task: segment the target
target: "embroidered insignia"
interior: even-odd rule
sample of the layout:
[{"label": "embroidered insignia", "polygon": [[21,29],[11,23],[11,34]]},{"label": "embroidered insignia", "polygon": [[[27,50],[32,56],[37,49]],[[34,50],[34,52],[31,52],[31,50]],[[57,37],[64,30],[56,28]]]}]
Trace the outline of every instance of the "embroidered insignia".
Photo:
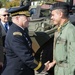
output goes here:
[{"label": "embroidered insignia", "polygon": [[22,36],[22,33],[20,32],[14,32],[13,35],[18,35]]},{"label": "embroidered insignia", "polygon": [[38,66],[35,68],[33,69],[37,71],[42,65],[42,62],[39,62]]}]

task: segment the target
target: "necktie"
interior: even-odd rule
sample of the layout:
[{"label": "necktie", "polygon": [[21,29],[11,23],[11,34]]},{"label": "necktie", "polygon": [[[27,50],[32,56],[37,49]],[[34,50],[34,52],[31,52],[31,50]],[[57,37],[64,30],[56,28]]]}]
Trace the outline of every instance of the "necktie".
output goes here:
[{"label": "necktie", "polygon": [[5,26],[5,30],[7,33],[8,29],[8,24],[6,22]]}]

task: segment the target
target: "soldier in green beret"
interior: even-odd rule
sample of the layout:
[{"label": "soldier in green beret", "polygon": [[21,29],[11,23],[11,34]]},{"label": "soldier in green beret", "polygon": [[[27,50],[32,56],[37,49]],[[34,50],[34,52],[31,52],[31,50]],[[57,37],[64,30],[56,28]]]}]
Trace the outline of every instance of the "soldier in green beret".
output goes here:
[{"label": "soldier in green beret", "polygon": [[54,3],[52,7],[51,16],[52,22],[53,20],[54,25],[57,25],[58,27],[56,32],[55,33],[54,44],[54,48],[53,52],[54,50],[53,54],[54,52],[53,57],[53,62],[52,62],[49,64],[51,68],[52,67],[55,65],[54,70],[54,75],[75,75],[75,27],[69,20],[69,5],[67,3],[63,2],[56,2],[58,3]]}]

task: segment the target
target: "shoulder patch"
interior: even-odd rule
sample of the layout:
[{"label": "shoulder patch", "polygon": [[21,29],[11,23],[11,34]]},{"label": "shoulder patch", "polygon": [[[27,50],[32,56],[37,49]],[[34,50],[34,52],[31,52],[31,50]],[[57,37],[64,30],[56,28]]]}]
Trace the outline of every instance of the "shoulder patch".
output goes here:
[{"label": "shoulder patch", "polygon": [[14,32],[13,35],[18,35],[22,36],[22,33],[20,32]]}]

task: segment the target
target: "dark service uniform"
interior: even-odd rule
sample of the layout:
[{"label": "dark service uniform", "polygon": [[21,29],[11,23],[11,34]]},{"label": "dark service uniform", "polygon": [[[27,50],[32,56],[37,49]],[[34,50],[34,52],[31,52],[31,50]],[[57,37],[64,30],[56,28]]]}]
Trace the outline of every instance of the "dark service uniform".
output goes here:
[{"label": "dark service uniform", "polygon": [[2,37],[1,26],[0,27],[0,74],[1,74],[3,65],[4,57],[3,52],[3,48],[2,44],[3,46]]},{"label": "dark service uniform", "polygon": [[[5,44],[6,52],[6,56],[7,62],[6,67],[2,74],[3,75],[34,75],[34,70],[39,71],[37,72],[41,72],[44,68],[45,66],[41,64],[43,63],[39,62],[39,64],[35,59],[32,54],[32,47],[30,38],[27,32],[17,25],[13,23],[12,24],[6,36]],[[16,13],[21,14],[19,13],[23,14],[22,13],[26,15],[27,15],[28,6],[27,8],[27,6],[24,6],[20,7],[12,8],[10,9],[12,14],[15,15]],[[25,12],[26,10],[26,14]]]}]

